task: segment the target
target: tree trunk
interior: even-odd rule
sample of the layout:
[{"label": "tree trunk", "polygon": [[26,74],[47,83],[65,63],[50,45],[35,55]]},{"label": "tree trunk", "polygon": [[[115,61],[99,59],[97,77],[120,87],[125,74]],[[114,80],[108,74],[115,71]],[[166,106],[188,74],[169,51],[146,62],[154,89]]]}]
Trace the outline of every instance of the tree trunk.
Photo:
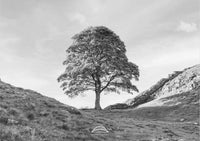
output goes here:
[{"label": "tree trunk", "polygon": [[96,80],[95,83],[95,91],[96,95],[95,106],[96,111],[97,110],[101,110],[100,101],[101,86],[100,75],[99,77],[98,72],[100,68],[97,68],[97,73],[95,75]]},{"label": "tree trunk", "polygon": [[100,92],[98,91],[96,91],[96,94],[95,107],[96,110],[101,110],[100,101]]}]

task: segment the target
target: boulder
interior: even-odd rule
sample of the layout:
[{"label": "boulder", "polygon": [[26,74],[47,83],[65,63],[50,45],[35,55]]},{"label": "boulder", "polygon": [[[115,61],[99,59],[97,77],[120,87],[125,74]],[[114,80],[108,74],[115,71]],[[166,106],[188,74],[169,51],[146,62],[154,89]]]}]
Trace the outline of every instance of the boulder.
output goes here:
[{"label": "boulder", "polygon": [[104,110],[108,110],[119,109],[126,109],[130,107],[126,104],[124,103],[117,103],[117,104],[106,106],[108,107],[104,108]]},{"label": "boulder", "polygon": [[96,134],[108,133],[109,131],[102,125],[98,125],[100,126],[97,126],[90,132]]}]

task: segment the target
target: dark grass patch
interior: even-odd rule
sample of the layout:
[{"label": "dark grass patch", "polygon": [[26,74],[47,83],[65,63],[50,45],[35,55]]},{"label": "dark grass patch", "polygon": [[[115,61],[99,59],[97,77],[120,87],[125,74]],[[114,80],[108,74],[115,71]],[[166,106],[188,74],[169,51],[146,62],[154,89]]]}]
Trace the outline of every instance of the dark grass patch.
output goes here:
[{"label": "dark grass patch", "polygon": [[35,115],[32,113],[27,113],[26,117],[27,117],[28,120],[34,120],[35,119]]},{"label": "dark grass patch", "polygon": [[0,123],[6,125],[8,122],[8,118],[6,117],[0,117]]}]

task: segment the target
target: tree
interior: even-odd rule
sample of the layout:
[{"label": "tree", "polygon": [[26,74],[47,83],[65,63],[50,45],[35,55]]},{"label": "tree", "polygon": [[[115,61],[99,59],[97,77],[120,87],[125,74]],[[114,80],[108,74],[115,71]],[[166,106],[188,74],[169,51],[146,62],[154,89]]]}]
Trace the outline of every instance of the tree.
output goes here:
[{"label": "tree", "polygon": [[66,59],[63,63],[66,67],[65,72],[58,77],[58,82],[62,82],[61,86],[65,92],[69,97],[73,97],[78,95],[88,90],[95,91],[96,96],[95,105],[95,109],[99,110],[101,109],[100,102],[100,96],[103,91],[120,93],[120,90],[130,93],[134,91],[138,91],[137,87],[131,83],[132,78],[138,80],[139,75],[139,71],[138,66],[133,63],[129,62],[125,54],[126,52],[125,45],[115,33],[106,27],[102,26],[95,27],[90,27],[76,35],[72,37],[73,41],[72,45],[66,50],[67,55]]}]

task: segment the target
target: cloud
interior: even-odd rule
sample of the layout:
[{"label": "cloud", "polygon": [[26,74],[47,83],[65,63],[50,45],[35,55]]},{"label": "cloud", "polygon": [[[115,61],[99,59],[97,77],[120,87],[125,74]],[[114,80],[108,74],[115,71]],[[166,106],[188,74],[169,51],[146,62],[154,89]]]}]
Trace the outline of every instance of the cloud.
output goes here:
[{"label": "cloud", "polygon": [[[199,57],[200,53],[199,46],[200,42],[199,39],[199,35],[195,35],[195,36],[188,38],[182,38],[174,40],[175,39],[170,38],[166,40],[159,43],[156,42],[156,43],[147,44],[143,47],[145,47],[147,51],[145,53],[146,57],[144,61],[149,60],[148,62],[142,62],[143,65],[142,65],[145,69],[150,68],[160,67],[161,68],[165,66],[175,66],[178,64],[189,64],[193,65],[198,63],[199,61]],[[148,48],[149,46],[149,50]]]},{"label": "cloud", "polygon": [[48,86],[49,81],[44,78],[37,76],[33,73],[28,70],[23,70],[19,68],[16,69],[17,73],[16,74],[12,73],[13,72],[9,70],[5,71],[7,70],[1,72],[0,76],[2,80],[8,83],[11,83],[13,85],[26,88],[35,90],[41,92],[43,92],[43,88]]},{"label": "cloud", "polygon": [[197,25],[196,23],[189,23],[181,21],[177,28],[177,31],[182,31],[190,33],[188,32],[194,32],[198,30]]},{"label": "cloud", "polygon": [[70,19],[69,17],[70,21],[75,22],[77,22],[81,24],[82,25],[87,25],[86,17],[82,14],[80,13],[77,13],[70,15]]},{"label": "cloud", "polygon": [[0,64],[3,63],[1,64],[8,63],[13,63],[11,62],[16,61],[16,58],[20,58],[16,56],[15,53],[15,45],[20,43],[21,39],[17,37],[13,37],[15,36],[11,37],[3,37],[5,38],[0,37],[0,45],[1,49],[0,54]]},{"label": "cloud", "polygon": [[183,64],[189,62],[194,62],[195,65],[195,61],[197,64],[198,56],[198,51],[197,49],[191,50],[187,49],[189,50],[180,50],[176,52],[172,52],[167,54],[163,54],[159,56],[151,61],[151,67],[157,67],[170,66],[179,64]]},{"label": "cloud", "polygon": [[109,4],[108,1],[102,0],[90,0],[86,1],[86,2],[88,6],[92,11],[93,12],[96,14],[96,13],[101,12],[101,10],[105,8],[106,7],[104,6]]}]

